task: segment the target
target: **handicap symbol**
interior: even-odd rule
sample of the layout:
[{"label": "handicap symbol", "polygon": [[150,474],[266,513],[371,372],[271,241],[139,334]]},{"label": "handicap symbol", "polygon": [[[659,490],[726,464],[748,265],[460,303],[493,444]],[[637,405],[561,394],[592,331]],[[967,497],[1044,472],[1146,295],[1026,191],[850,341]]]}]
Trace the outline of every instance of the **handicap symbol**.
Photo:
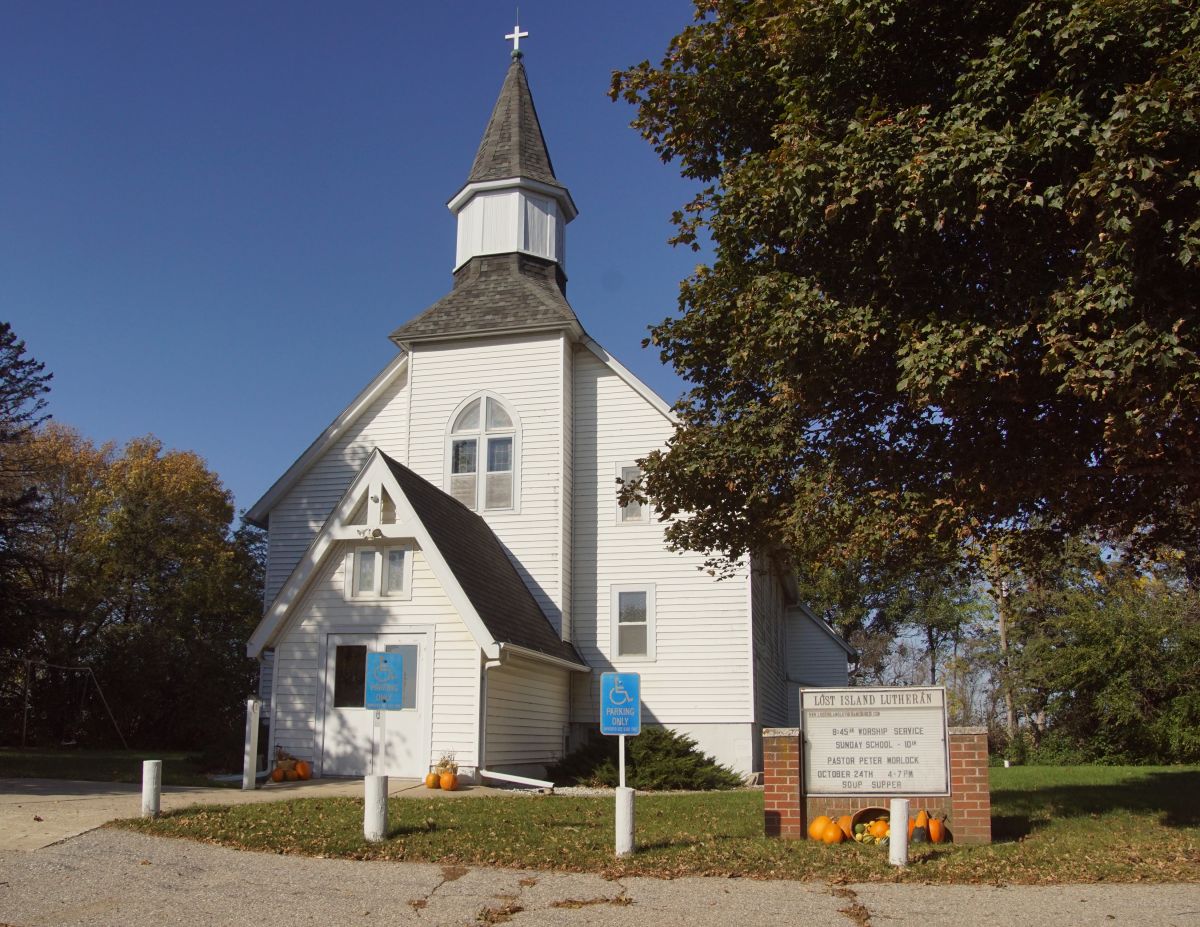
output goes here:
[{"label": "handicap symbol", "polygon": [[609,701],[611,705],[618,706],[626,704],[632,701],[632,696],[623,688],[622,679],[618,676],[614,681],[613,685],[609,693]]},{"label": "handicap symbol", "polygon": [[378,686],[384,686],[392,683],[395,679],[396,674],[389,660],[385,659],[381,659],[374,664],[372,676],[374,683]]}]

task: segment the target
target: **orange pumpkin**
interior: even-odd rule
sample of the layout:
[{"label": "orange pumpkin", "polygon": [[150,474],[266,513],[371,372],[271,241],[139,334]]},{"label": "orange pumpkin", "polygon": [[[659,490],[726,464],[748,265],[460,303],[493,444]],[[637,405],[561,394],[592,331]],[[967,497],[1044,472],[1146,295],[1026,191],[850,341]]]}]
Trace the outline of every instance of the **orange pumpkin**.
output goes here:
[{"label": "orange pumpkin", "polygon": [[296,763],[295,770],[300,780],[307,780],[311,779],[312,773],[311,763],[301,760]]},{"label": "orange pumpkin", "polygon": [[868,826],[868,831],[872,837],[879,839],[888,836],[890,828],[889,822],[881,819],[877,819]]},{"label": "orange pumpkin", "polygon": [[837,823],[847,840],[853,840],[853,828],[851,815],[844,815],[838,818]]},{"label": "orange pumpkin", "polygon": [[294,782],[300,778],[300,774],[294,769],[289,769],[284,771],[283,776],[288,782]]},{"label": "orange pumpkin", "polygon": [[828,816],[822,815],[814,819],[810,824],[808,830],[809,838],[815,840],[821,840],[826,826],[832,821]]},{"label": "orange pumpkin", "polygon": [[425,777],[425,786],[429,789],[438,789],[440,786],[440,777],[438,773],[431,771]]},{"label": "orange pumpkin", "polygon": [[826,844],[839,844],[845,840],[845,836],[839,824],[831,820],[826,826],[821,837],[822,841]]},{"label": "orange pumpkin", "polygon": [[439,780],[439,785],[442,790],[448,791],[452,791],[456,789],[458,785],[458,777],[456,773],[448,771],[441,774]]},{"label": "orange pumpkin", "polygon": [[929,837],[931,842],[935,844],[940,844],[944,842],[945,838],[945,830],[944,819],[930,818],[928,826]]},{"label": "orange pumpkin", "polygon": [[272,771],[270,777],[273,782],[277,783],[283,781],[285,775],[284,770],[280,767],[275,767]]}]

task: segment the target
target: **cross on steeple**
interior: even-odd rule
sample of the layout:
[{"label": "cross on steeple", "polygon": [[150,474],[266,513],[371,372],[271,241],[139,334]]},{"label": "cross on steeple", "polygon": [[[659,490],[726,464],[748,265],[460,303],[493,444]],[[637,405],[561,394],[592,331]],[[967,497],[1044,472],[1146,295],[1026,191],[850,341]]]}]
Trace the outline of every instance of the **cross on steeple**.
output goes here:
[{"label": "cross on steeple", "polygon": [[513,33],[507,34],[504,38],[513,40],[513,57],[520,58],[522,54],[519,48],[519,42],[521,37],[527,37],[530,33],[521,31],[518,23],[514,28]]}]

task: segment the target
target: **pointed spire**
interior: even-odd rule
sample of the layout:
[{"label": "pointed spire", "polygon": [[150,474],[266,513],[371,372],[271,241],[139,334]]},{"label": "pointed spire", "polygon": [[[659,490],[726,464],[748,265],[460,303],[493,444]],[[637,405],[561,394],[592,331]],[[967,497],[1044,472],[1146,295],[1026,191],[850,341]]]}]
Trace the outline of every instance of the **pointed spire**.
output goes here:
[{"label": "pointed spire", "polygon": [[520,57],[513,57],[498,99],[478,150],[467,184],[516,178],[525,178],[556,186],[562,186],[556,179],[529,88],[524,67]]}]

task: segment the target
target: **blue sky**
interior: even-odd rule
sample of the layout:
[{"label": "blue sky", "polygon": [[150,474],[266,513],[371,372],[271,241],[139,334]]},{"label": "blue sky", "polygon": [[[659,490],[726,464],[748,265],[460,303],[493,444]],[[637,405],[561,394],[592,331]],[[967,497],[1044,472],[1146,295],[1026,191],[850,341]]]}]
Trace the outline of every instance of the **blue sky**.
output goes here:
[{"label": "blue sky", "polygon": [[[464,182],[509,61],[513,5],[481,2],[403,3],[61,2],[6,4],[0,39],[0,313],[54,375],[50,412],[98,442],[154,433],[169,446],[198,451],[235,494],[239,508],[249,507],[396,352],[386,334],[449,291],[456,226],[444,203]],[[691,21],[691,2],[581,4],[523,0],[520,10],[526,68],[557,175],[570,189],[581,214],[568,228],[568,297],[589,333],[670,401],[683,387],[641,343],[648,326],[675,311],[678,282],[695,268],[697,255],[668,245],[670,215],[693,191],[628,125],[633,111],[606,98],[612,70],[662,56],[670,37]]]}]

